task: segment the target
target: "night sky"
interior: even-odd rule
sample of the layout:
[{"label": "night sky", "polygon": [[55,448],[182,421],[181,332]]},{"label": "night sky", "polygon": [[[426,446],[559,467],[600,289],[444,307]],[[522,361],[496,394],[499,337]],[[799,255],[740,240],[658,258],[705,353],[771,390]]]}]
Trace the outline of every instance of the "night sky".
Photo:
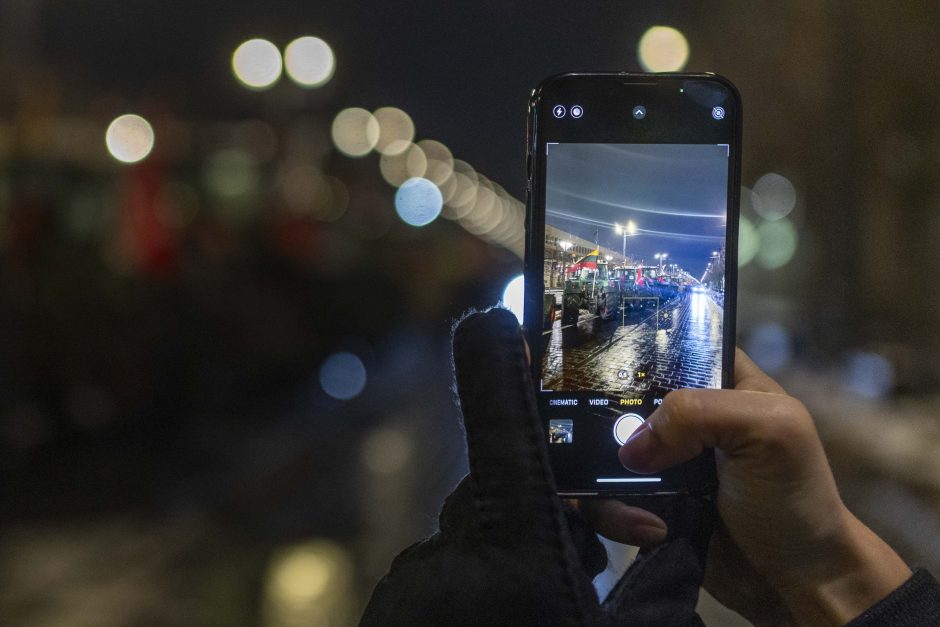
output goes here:
[{"label": "night sky", "polygon": [[[286,80],[271,92],[251,93],[238,86],[230,70],[231,52],[248,37],[266,37],[281,47],[299,35],[315,35],[328,41],[337,56],[336,74],[327,88],[306,95],[312,102],[327,99],[333,113],[344,107],[400,106],[414,119],[418,139],[434,138],[521,200],[524,196],[526,106],[531,89],[550,74],[578,70],[640,71],[635,48],[644,31],[655,24],[668,24],[687,32],[700,22],[700,7],[676,0],[649,3],[636,0],[575,6],[562,0],[486,1],[443,4],[430,0],[401,3],[352,3],[345,0],[326,0],[314,3],[295,0],[200,2],[173,0],[158,3],[111,0],[76,0],[44,3],[38,38],[44,59],[97,97],[107,93],[125,99],[132,109],[158,94],[187,116],[211,118],[263,117],[297,104],[297,93]],[[717,69],[693,55],[688,71]],[[69,102],[83,102],[72,95]]]},{"label": "night sky", "polygon": [[713,145],[658,144],[568,144],[550,145],[548,150],[546,206],[548,223],[589,241],[594,241],[596,230],[599,244],[617,250],[622,248],[622,236],[615,232],[614,223],[624,224],[631,219],[637,226],[636,234],[627,238],[627,255],[654,264],[654,254],[668,253],[668,263],[677,263],[697,277],[702,275],[712,253],[721,247],[725,229],[728,157],[726,147]]}]

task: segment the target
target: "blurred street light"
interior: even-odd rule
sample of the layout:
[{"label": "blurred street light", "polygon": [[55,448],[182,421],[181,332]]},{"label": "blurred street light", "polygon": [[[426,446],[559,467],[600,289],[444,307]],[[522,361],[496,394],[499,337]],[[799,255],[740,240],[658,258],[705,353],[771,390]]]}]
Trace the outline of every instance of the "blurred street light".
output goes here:
[{"label": "blurred street light", "polygon": [[757,231],[761,244],[760,248],[757,252],[757,263],[766,269],[772,270],[781,267],[789,262],[795,254],[798,244],[798,236],[795,226],[788,218],[784,217],[771,222],[764,222],[757,227]]},{"label": "blurred street light", "polygon": [[774,173],[767,173],[759,178],[753,186],[751,199],[754,211],[763,218],[769,221],[778,220],[788,215],[794,208],[796,201],[796,190],[792,183],[784,176]]},{"label": "blurred street light", "polygon": [[399,188],[395,195],[395,208],[400,218],[409,225],[421,227],[431,223],[440,215],[443,203],[441,192],[434,183],[424,178],[416,177],[407,180]]},{"label": "blurred street light", "polygon": [[378,141],[380,132],[379,123],[369,111],[359,108],[348,108],[339,112],[334,119],[331,129],[332,138],[337,148],[346,155],[352,157],[362,157],[368,154],[375,146]]},{"label": "blurred street light", "polygon": [[373,115],[379,124],[380,132],[375,148],[380,153],[386,156],[394,156],[402,153],[411,146],[415,135],[415,126],[409,115],[402,110],[394,107],[383,107],[374,111]]},{"label": "blurred street light", "polygon": [[428,164],[428,160],[422,148],[415,144],[407,143],[405,149],[394,154],[384,154],[380,157],[379,164],[380,172],[385,181],[397,188],[409,178],[424,177]]},{"label": "blurred street light", "polygon": [[262,90],[271,87],[281,76],[283,69],[283,62],[280,51],[272,42],[262,39],[251,39],[241,44],[235,51],[232,58],[232,69],[237,79],[246,87],[256,90]]},{"label": "blurred street light", "polygon": [[339,352],[333,354],[324,361],[319,371],[319,380],[323,389],[329,396],[341,400],[349,400],[359,395],[366,385],[367,375],[365,367],[361,359],[353,353],[347,352]]},{"label": "blurred street light", "polygon": [[284,54],[284,61],[288,75],[294,82],[303,87],[312,88],[321,86],[328,82],[333,75],[335,68],[335,56],[329,45],[322,39],[310,36],[305,36],[294,40],[286,48]]},{"label": "blurred street light", "polygon": [[738,264],[740,268],[749,264],[757,254],[761,244],[761,235],[748,218],[741,216],[739,226]]},{"label": "blurred street light", "polygon": [[644,70],[648,72],[660,72],[681,71],[685,66],[689,57],[689,45],[684,35],[676,29],[668,26],[653,26],[646,31],[641,38],[638,45],[638,55],[639,61]]},{"label": "blurred street light", "polygon": [[276,552],[271,558],[264,583],[264,601],[262,623],[265,627],[283,627],[300,624],[315,626],[322,626],[348,624],[353,614],[353,590],[354,564],[348,551],[341,545],[326,539],[316,539],[304,543],[286,547]]},{"label": "blurred street light", "polygon": [[155,141],[155,135],[153,129],[147,120],[136,114],[125,114],[112,121],[106,132],[105,140],[108,151],[116,159],[124,163],[136,163],[147,157],[153,148]]}]

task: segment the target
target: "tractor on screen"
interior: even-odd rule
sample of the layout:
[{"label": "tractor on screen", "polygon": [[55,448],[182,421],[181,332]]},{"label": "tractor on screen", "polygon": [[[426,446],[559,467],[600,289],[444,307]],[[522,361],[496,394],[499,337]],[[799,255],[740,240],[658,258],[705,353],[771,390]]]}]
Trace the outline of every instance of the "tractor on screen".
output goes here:
[{"label": "tractor on screen", "polygon": [[614,278],[607,262],[598,260],[600,250],[596,249],[583,257],[566,270],[562,307],[562,325],[577,323],[581,309],[595,314],[602,320],[611,320],[618,314],[621,304],[620,284]]}]

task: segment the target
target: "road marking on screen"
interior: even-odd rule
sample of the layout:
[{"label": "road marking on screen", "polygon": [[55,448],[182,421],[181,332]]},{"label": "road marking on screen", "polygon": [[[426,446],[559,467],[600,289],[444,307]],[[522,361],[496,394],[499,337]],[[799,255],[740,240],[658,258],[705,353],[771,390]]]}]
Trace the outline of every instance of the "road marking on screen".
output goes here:
[{"label": "road marking on screen", "polygon": [[[572,323],[574,324],[565,325],[559,328],[562,330],[577,326],[577,323]],[[593,320],[599,317],[595,315],[590,318],[584,318],[586,319],[578,322],[584,322]],[[543,335],[547,335],[551,334],[554,330],[543,331]]]},{"label": "road marking on screen", "polygon": [[661,478],[657,477],[633,477],[629,478],[597,478],[595,482],[602,483],[652,483],[661,482]]}]

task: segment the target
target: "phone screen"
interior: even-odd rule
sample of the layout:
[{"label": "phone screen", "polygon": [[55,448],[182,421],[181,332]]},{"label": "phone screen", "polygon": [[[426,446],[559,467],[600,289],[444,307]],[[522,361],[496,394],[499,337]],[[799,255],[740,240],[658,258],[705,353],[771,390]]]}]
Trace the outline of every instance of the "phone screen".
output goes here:
[{"label": "phone screen", "polygon": [[620,465],[616,451],[673,389],[694,387],[718,388],[729,384],[733,345],[737,214],[737,185],[740,107],[733,89],[712,77],[579,75],[549,83],[534,100],[535,119],[530,129],[530,212],[526,278],[527,293],[525,319],[533,354],[537,398],[559,491],[572,494],[650,493],[704,490],[715,482],[711,455],[654,476],[632,474]]}]

